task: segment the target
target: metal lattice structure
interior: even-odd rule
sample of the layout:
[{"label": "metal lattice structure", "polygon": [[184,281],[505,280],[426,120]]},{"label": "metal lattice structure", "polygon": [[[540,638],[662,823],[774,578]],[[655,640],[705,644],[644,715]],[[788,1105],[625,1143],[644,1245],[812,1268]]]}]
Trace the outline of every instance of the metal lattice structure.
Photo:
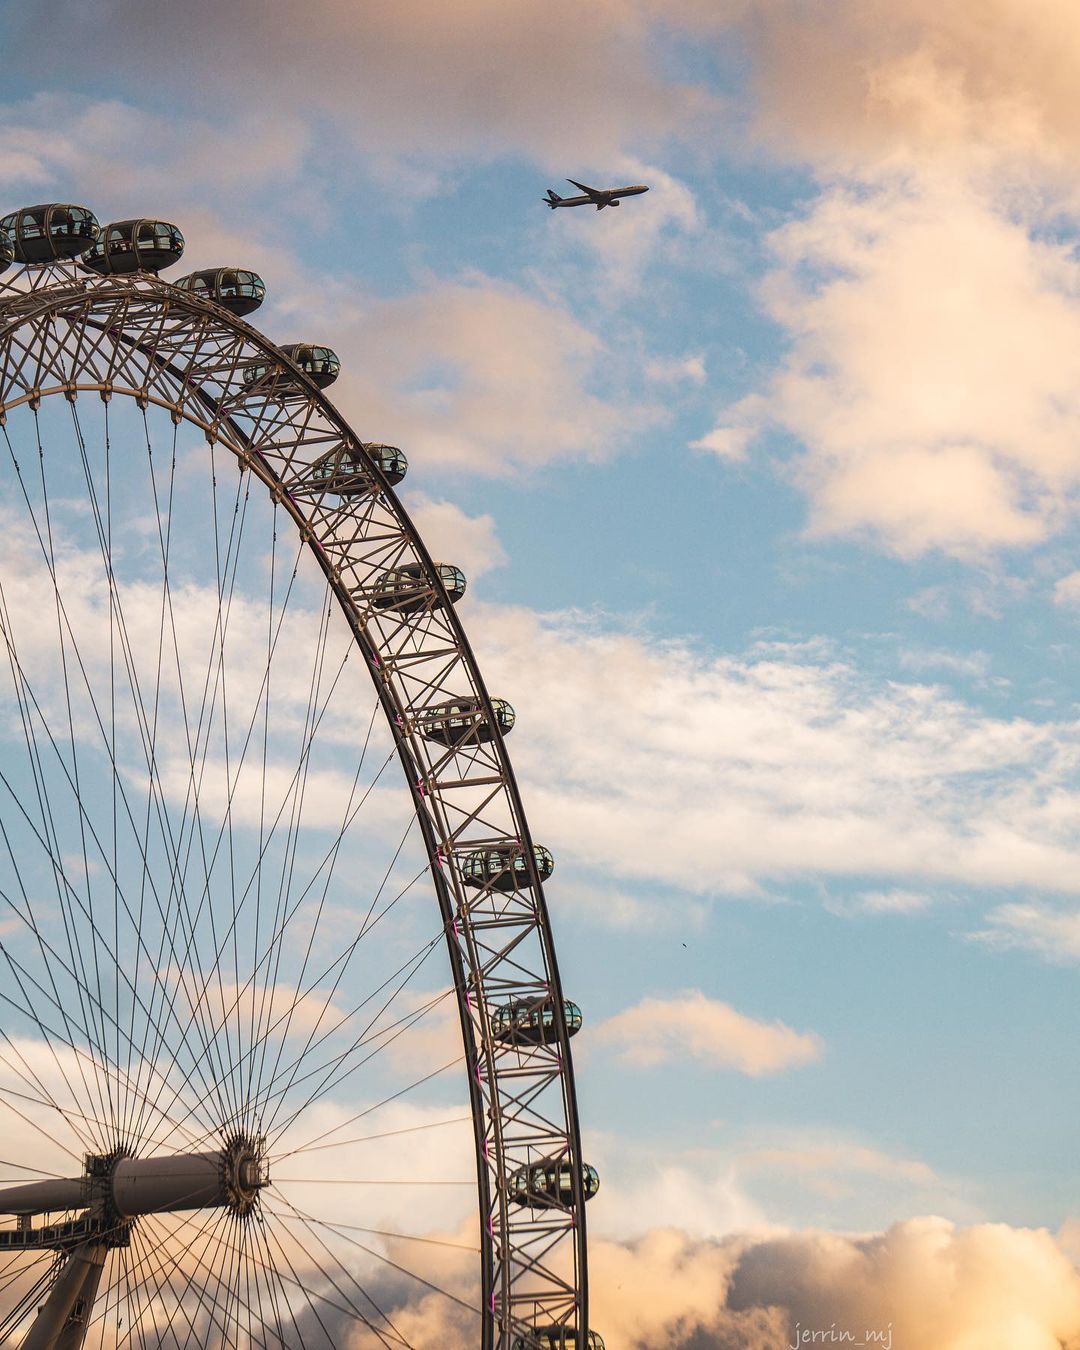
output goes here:
[{"label": "metal lattice structure", "polygon": [[[0,420],[18,484],[48,470],[49,436],[37,419],[67,400],[81,448],[87,399],[107,417],[121,400],[182,430],[198,427],[214,460],[215,492],[226,463],[235,463],[245,493],[264,490],[277,518],[289,520],[335,602],[334,625],[346,625],[369,673],[401,768],[427,862],[456,1000],[475,1149],[480,1220],[477,1331],[482,1350],[585,1345],[588,1322],[584,1207],[593,1175],[582,1163],[569,1038],[581,1017],[563,997],[542,885],[551,857],[533,844],[504,742],[513,715],[489,695],[454,607],[460,575],[434,562],[390,485],[386,459],[353,432],[296,358],[194,287],[178,287],[145,270],[94,277],[72,260],[23,268],[0,287]],[[93,1307],[99,1284],[114,1290],[110,1325],[124,1326],[120,1258],[140,1224],[185,1207],[199,1185],[206,1204],[229,1211],[233,1245],[244,1249],[243,1226],[273,1187],[276,1164],[259,1131],[260,1101],[242,1106],[243,1121],[211,1115],[194,1142],[161,1152],[170,1127],[159,1121],[155,1147],[142,1148],[121,1119],[80,1177],[0,1190],[0,1213],[19,1215],[16,1228],[0,1231],[0,1270],[16,1269],[20,1251],[55,1254],[15,1320],[0,1321],[0,1339],[24,1333],[26,1347],[97,1345]],[[116,1012],[98,1012],[102,1034],[81,1045],[45,982],[7,981],[2,1007],[37,1016],[46,1041],[122,1098],[143,1061],[123,1044],[120,1010],[144,998],[116,972]],[[298,1334],[261,1306],[258,1321],[230,1322],[226,1311],[186,1311],[197,1344],[295,1346]],[[27,1096],[46,1106],[49,1095],[5,1035],[0,1060],[17,1070]],[[190,1052],[203,1071],[232,1034],[226,1011]],[[407,1336],[367,1311],[355,1323],[372,1333],[371,1344],[408,1345]],[[24,716],[38,727],[35,698],[7,642]],[[165,907],[177,943],[204,920],[182,917],[187,898]],[[20,415],[37,427],[38,445],[19,443],[10,435]],[[158,1044],[179,1043],[161,994]],[[152,1316],[143,1310],[139,1343],[184,1344],[177,1333],[146,1340]],[[67,878],[59,886],[60,909],[83,922]],[[232,1078],[255,1054],[238,1033]],[[106,945],[108,923],[92,918],[95,954]],[[339,1311],[351,1300],[323,1286],[319,1296]],[[265,1252],[253,1274],[273,1291]],[[136,1086],[146,1099],[156,1094],[148,1069]],[[10,908],[26,924],[31,907],[15,898]],[[298,1294],[282,1284],[292,1317]],[[155,800],[153,749],[147,801]],[[140,1167],[157,1156],[157,1180]],[[41,1301],[43,1312],[27,1324],[28,1310]]]}]

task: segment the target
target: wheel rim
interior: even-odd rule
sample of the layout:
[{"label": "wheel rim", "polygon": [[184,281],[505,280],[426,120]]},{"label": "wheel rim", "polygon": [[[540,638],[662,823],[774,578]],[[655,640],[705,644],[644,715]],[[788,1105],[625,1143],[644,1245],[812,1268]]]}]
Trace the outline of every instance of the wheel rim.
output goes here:
[{"label": "wheel rim", "polygon": [[[193,556],[187,578],[216,583],[220,660],[209,659],[207,683],[230,687],[237,673],[226,657],[242,549],[229,568],[233,538],[260,509],[270,514],[274,547],[295,526],[297,556],[315,562],[321,585],[319,662],[325,665],[332,631],[367,668],[376,689],[361,768],[376,725],[387,728],[389,756],[363,789],[376,794],[392,757],[406,770],[413,844],[438,900],[436,939],[450,953],[450,1002],[458,1005],[481,1221],[476,1326],[482,1346],[532,1345],[535,1327],[587,1328],[583,1178],[567,1025],[541,880],[499,723],[442,578],[378,467],[321,392],[258,332],[199,297],[142,274],[85,282],[68,265],[28,274],[0,293],[0,397],[10,501],[19,497],[49,585],[67,708],[68,759],[39,696],[25,614],[4,604],[8,713],[24,730],[23,770],[5,779],[7,916],[22,929],[4,939],[9,972],[38,956],[6,999],[10,1028],[34,1015],[54,1061],[63,1049],[75,1091],[60,1113],[72,1129],[79,1101],[97,1101],[74,1135],[99,1157],[177,1148],[175,1101],[189,1109],[185,1145],[263,1148],[283,1203],[276,1237],[228,1207],[190,1218],[139,1217],[134,1245],[113,1250],[95,1309],[103,1345],[111,1316],[117,1344],[154,1320],[126,1286],[155,1264],[176,1270],[174,1343],[211,1332],[226,1344],[334,1344],[328,1321],[350,1320],[376,1344],[409,1344],[363,1285],[346,1300],[326,1272],[305,1326],[296,1322],[300,1234],[333,1236],[339,1268],[344,1226],[312,1227],[284,1191],[282,1131],[315,1050],[342,1055],[318,1020],[301,1054],[287,1046],[303,996],[326,994],[313,962],[294,963],[289,948],[308,900],[290,909],[302,820],[287,831],[280,873],[291,877],[245,970],[249,926],[264,910],[261,895],[235,883],[217,931],[217,857],[250,854],[253,825],[238,819],[245,760],[230,762],[230,693],[221,694],[218,844],[197,895],[144,883],[196,855],[194,817],[213,816],[199,766],[212,758],[210,730],[188,752],[187,808],[166,782],[149,708],[169,701],[157,656],[156,703],[141,699],[144,662],[124,613],[132,583],[117,533],[135,514],[124,492],[114,487],[116,457],[133,438],[118,428],[122,408],[147,430],[143,487],[150,486],[161,559],[163,628],[184,574],[161,493],[176,490],[176,449],[190,427],[202,429],[214,520],[215,566]],[[64,520],[55,478],[59,465],[83,470],[85,538],[97,537],[110,647],[108,692],[128,682],[134,721],[72,705],[85,644],[69,623],[65,551],[79,535]],[[7,1030],[0,1043],[11,1078],[3,1099],[10,1114],[18,1092],[56,1110],[56,1095]],[[34,841],[55,882],[58,926],[51,938],[16,870]],[[54,823],[50,793],[74,812],[82,853],[104,868],[108,883],[67,875],[61,855],[73,836]],[[469,739],[427,736],[434,710],[466,700],[490,733]],[[365,465],[370,491],[338,498],[312,466],[335,454]],[[109,750],[112,800],[95,812],[85,809],[88,745],[97,734]],[[135,907],[117,820],[136,838],[163,837],[156,869],[143,851],[142,910]],[[519,1205],[521,1171],[549,1160],[571,1180],[550,1202]],[[266,685],[288,675],[286,652],[273,647],[274,596],[300,564],[270,560]],[[400,1016],[405,983],[372,1033],[384,1047],[420,1026],[434,1009],[420,1004]],[[159,822],[140,836],[125,794],[133,760],[117,754],[119,732],[143,751],[145,784],[130,796]],[[506,1037],[505,1008],[543,1002],[553,1036]],[[477,883],[466,860],[504,848],[516,852],[511,884]],[[155,476],[153,421],[170,428],[169,473]],[[328,1091],[355,1076],[363,1045],[324,1074]],[[316,736],[300,734],[296,780],[310,786]],[[211,1248],[231,1254],[228,1279],[210,1291]],[[73,428],[66,462],[48,444],[62,416]],[[300,974],[280,1018],[274,1009],[279,974]],[[262,1292],[262,1314],[242,1305],[241,1272]],[[366,917],[385,928],[386,885]],[[389,596],[385,578],[402,573],[419,580]],[[254,866],[240,871],[261,881],[265,861],[259,833]],[[273,715],[264,715],[263,833],[266,819],[265,762]],[[337,854],[312,875],[336,881]],[[278,372],[269,382],[244,379],[254,366]],[[282,804],[302,814],[305,797],[299,787]],[[402,881],[399,847],[387,876]],[[114,992],[96,989],[102,965]],[[146,920],[160,900],[160,932]],[[171,653],[182,672],[182,638]]]}]

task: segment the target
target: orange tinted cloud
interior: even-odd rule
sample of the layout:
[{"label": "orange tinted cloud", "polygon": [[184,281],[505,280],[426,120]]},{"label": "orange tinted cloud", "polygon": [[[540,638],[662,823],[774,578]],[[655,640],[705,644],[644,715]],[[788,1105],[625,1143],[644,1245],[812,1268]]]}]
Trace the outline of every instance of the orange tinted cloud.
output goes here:
[{"label": "orange tinted cloud", "polygon": [[737,1070],[754,1077],[772,1074],[814,1061],[822,1056],[822,1040],[813,1032],[798,1032],[778,1021],[768,1022],[744,1015],[722,1001],[709,998],[699,991],[690,991],[682,995],[666,999],[647,998],[604,1022],[595,1033],[598,1042],[616,1047],[621,1058],[628,1063],[646,1066],[689,1058]]},{"label": "orange tinted cloud", "polygon": [[815,1232],[760,1238],[745,1236],[710,1242],[693,1240],[674,1230],[655,1230],[633,1244],[600,1241],[592,1243],[593,1323],[610,1340],[628,1350],[784,1350],[792,1344],[797,1327],[809,1331],[850,1330],[856,1340],[891,1327],[895,1350],[1052,1350],[1075,1345],[1080,1334],[1080,1275],[1048,1232],[987,1223],[963,1229],[931,1216],[898,1224],[881,1234],[861,1237]]}]

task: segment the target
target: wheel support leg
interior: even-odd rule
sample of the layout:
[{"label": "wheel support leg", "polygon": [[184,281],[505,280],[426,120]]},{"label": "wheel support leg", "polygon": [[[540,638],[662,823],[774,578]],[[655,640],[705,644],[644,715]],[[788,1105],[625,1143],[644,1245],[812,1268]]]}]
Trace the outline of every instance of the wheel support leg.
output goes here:
[{"label": "wheel support leg", "polygon": [[84,1341],[108,1249],[102,1243],[86,1243],[72,1250],[60,1270],[47,1299],[22,1344],[22,1350],[80,1350]]}]

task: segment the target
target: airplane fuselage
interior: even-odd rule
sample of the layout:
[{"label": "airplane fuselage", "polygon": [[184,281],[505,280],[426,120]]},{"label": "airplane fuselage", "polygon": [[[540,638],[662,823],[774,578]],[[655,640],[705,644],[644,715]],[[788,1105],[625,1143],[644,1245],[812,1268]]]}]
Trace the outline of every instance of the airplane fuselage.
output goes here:
[{"label": "airplane fuselage", "polygon": [[630,185],[606,189],[592,189],[573,180],[569,180],[574,186],[582,189],[584,195],[562,198],[549,189],[544,201],[553,209],[557,207],[572,207],[586,205],[594,205],[598,211],[610,206],[618,206],[621,198],[645,193],[650,189],[644,185]]}]

